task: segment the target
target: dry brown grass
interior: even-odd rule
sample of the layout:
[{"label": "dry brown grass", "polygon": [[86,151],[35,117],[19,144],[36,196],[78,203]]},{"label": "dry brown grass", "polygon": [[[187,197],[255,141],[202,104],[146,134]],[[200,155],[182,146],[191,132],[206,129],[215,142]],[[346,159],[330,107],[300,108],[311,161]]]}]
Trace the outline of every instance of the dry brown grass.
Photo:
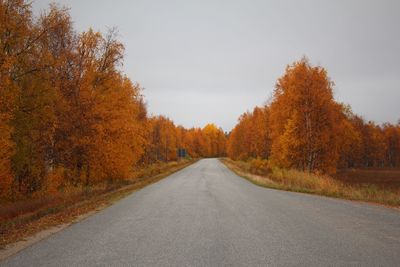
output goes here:
[{"label": "dry brown grass", "polygon": [[14,203],[3,203],[0,207],[0,248],[4,248],[6,245],[32,235],[38,232],[58,225],[72,222],[79,216],[108,206],[134,191],[156,182],[169,175],[195,162],[196,161],[187,161],[163,163],[154,164],[137,172],[133,181],[110,185],[103,184],[88,188],[76,188],[65,193],[61,193],[56,196],[52,196],[21,200]]},{"label": "dry brown grass", "polygon": [[357,185],[372,184],[378,187],[386,189],[400,189],[400,169],[396,168],[385,168],[381,169],[371,168],[364,168],[362,169],[346,169],[340,170],[335,174],[334,178],[339,180],[346,184]]},{"label": "dry brown grass", "polygon": [[254,162],[235,161],[228,159],[222,159],[223,163],[240,176],[245,178],[258,185],[276,189],[308,193],[333,197],[377,203],[396,207],[400,206],[400,189],[384,189],[372,184],[354,185],[346,184],[331,177],[326,175],[322,175],[312,174],[295,170],[286,170],[277,168],[273,168],[268,171],[252,171],[254,168]]}]

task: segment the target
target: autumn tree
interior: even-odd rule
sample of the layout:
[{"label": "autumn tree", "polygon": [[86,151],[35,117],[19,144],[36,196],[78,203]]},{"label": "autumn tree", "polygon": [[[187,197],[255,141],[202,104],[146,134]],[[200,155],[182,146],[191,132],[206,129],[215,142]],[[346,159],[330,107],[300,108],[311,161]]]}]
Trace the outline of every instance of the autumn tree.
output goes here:
[{"label": "autumn tree", "polygon": [[215,156],[218,157],[224,157],[227,155],[226,148],[227,141],[227,137],[225,133],[222,129],[223,128],[219,128],[217,134],[215,142],[216,142],[217,152]]},{"label": "autumn tree", "polygon": [[149,140],[148,144],[146,148],[146,153],[144,156],[147,162],[151,163],[159,161],[166,161],[175,160],[177,157],[177,131],[175,126],[173,122],[169,119],[163,116],[157,116],[149,119]]},{"label": "autumn tree", "polygon": [[199,128],[192,128],[188,130],[186,130],[184,137],[184,144],[183,148],[185,148],[190,156],[196,158],[205,156],[208,152],[209,149],[207,145],[207,141],[201,129]]},{"label": "autumn tree", "polygon": [[368,123],[364,124],[361,130],[363,141],[363,163],[362,161],[364,167],[384,167],[385,149],[386,151],[384,136],[381,128],[373,122],[369,121]]},{"label": "autumn tree", "polygon": [[385,123],[382,130],[383,132],[383,136],[385,144],[386,151],[385,152],[385,165],[389,167],[396,167],[400,166],[400,125],[394,125],[389,123]]},{"label": "autumn tree", "polygon": [[[24,74],[20,76],[17,82],[20,90],[13,121],[14,130],[13,137],[16,149],[13,158],[13,168],[15,177],[18,183],[18,191],[24,193],[30,193],[41,189],[47,174],[54,166],[53,153],[54,135],[57,123],[56,105],[60,101],[57,81],[65,76],[58,70],[62,63],[61,47],[66,48],[68,40],[71,40],[71,24],[68,13],[53,6],[47,14],[43,14],[37,22],[31,28],[32,36],[30,53],[25,57]],[[63,38],[59,38],[60,33],[67,36]]]},{"label": "autumn tree", "polygon": [[51,173],[60,167],[65,168],[67,182],[82,182],[88,184],[106,179],[125,179],[130,176],[131,169],[139,159],[144,151],[145,127],[146,113],[139,87],[131,82],[119,69],[123,58],[123,45],[116,40],[113,30],[105,37],[91,30],[78,36],[73,30],[68,12],[51,4],[50,10],[34,20],[31,15],[31,6],[24,1],[0,1],[1,36],[0,66],[1,74],[0,136],[1,156],[0,168],[1,182],[1,194],[10,193],[11,183],[15,180],[17,192],[25,194],[43,189],[52,177]]},{"label": "autumn tree", "polygon": [[361,164],[363,153],[363,143],[362,134],[360,130],[364,123],[363,119],[352,112],[350,106],[342,105],[341,112],[342,117],[341,124],[337,124],[337,129],[340,133],[339,137],[340,137],[339,157],[338,168],[352,168],[359,167]]},{"label": "autumn tree", "polygon": [[123,58],[123,45],[115,40],[114,31],[103,37],[100,33],[89,30],[78,37],[76,52],[74,74],[74,84],[64,92],[66,109],[69,116],[62,116],[62,132],[66,134],[58,136],[57,149],[62,164],[74,172],[71,175],[72,179],[78,178],[88,184],[101,180],[127,179],[133,166],[141,157],[144,151],[144,120],[141,116],[143,107],[139,87],[135,85],[118,70]]},{"label": "autumn tree", "polygon": [[226,138],[222,129],[218,128],[215,124],[208,124],[202,129],[202,133],[205,135],[206,141],[206,154],[202,156],[212,157],[216,157],[224,155],[225,153]]},{"label": "autumn tree", "polygon": [[[45,72],[45,68],[50,65],[44,52],[45,48],[41,45],[45,34],[57,24],[54,20],[46,25],[38,25],[32,18],[30,5],[24,1],[10,0],[0,2],[0,14],[1,24],[0,33],[1,43],[0,68],[1,76],[0,80],[1,90],[0,102],[1,123],[1,151],[2,162],[0,169],[10,169],[10,162],[12,162],[13,173],[18,183],[19,192],[24,187],[29,191],[36,190],[40,178],[44,172],[44,166],[43,161],[45,157],[44,149],[47,135],[43,132],[49,130],[48,125],[52,119],[51,104],[53,93],[49,88]],[[2,183],[10,179],[3,178]],[[4,170],[0,170],[1,175],[4,175]]]},{"label": "autumn tree", "polygon": [[267,159],[270,155],[271,145],[270,133],[269,116],[269,109],[268,105],[263,107],[255,107],[250,117],[250,124],[248,130],[249,140],[251,140],[248,150],[249,156],[256,158],[258,157]]},{"label": "autumn tree", "polygon": [[269,120],[269,109],[268,105],[263,107],[258,107],[254,108],[253,112],[245,112],[239,119],[239,121],[230,134],[227,146],[228,155],[233,158],[239,159],[258,158],[262,158],[266,159],[269,158],[271,148],[271,144]]},{"label": "autumn tree", "polygon": [[367,168],[400,167],[400,124],[394,125],[387,123],[381,126],[371,121],[365,122],[363,118],[353,113],[350,106],[338,103],[334,100],[332,91],[333,83],[329,78],[324,68],[311,66],[307,59],[303,59],[287,67],[286,72],[278,81],[273,96],[269,104],[263,107],[257,107],[251,112],[247,112],[241,115],[237,124],[230,133],[227,145],[227,153],[230,158],[237,160],[246,160],[254,158],[270,159],[271,163],[283,168],[294,168],[309,172],[316,171],[331,173],[335,172],[337,168]]},{"label": "autumn tree", "polygon": [[0,0],[0,196],[1,200],[26,196],[32,196],[36,192],[57,192],[61,187],[72,186],[90,186],[97,183],[131,179],[134,170],[155,162],[177,160],[177,148],[186,148],[193,157],[217,156],[225,154],[225,134],[214,125],[203,129],[186,129],[182,127],[176,127],[172,120],[162,116],[149,117],[139,85],[131,81],[121,70],[124,57],[124,47],[117,39],[117,32],[111,29],[106,35],[90,30],[80,33],[75,33],[68,11],[51,4],[49,10],[33,18],[30,4],[23,0]]},{"label": "autumn tree", "polygon": [[281,167],[294,168],[311,172],[311,171],[318,170],[326,172],[334,172],[336,168],[339,156],[340,139],[338,137],[337,125],[341,124],[340,107],[333,99],[332,87],[333,83],[329,78],[325,69],[319,66],[315,67],[311,66],[307,59],[303,59],[287,67],[286,72],[277,82],[270,110],[272,143],[272,156],[275,163]]},{"label": "autumn tree", "polygon": [[17,82],[20,76],[23,76],[25,70],[23,67],[25,59],[32,49],[31,42],[31,30],[32,24],[31,7],[22,0],[1,0],[0,3],[0,197],[9,196],[12,182],[11,163],[11,158],[14,152],[15,146],[11,138],[13,130],[11,123],[20,91]]},{"label": "autumn tree", "polygon": [[197,157],[207,157],[208,154],[209,156],[210,150],[210,146],[208,137],[203,133],[202,129],[198,128],[197,128],[193,130],[193,149],[195,154],[197,154]]}]

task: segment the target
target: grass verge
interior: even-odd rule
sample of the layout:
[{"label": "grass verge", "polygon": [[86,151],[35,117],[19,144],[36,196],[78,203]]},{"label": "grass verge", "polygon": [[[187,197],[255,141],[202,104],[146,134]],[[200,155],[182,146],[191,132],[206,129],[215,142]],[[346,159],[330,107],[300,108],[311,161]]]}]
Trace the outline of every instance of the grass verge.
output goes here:
[{"label": "grass verge", "polygon": [[351,185],[345,184],[329,176],[312,174],[294,170],[287,170],[274,168],[267,173],[260,174],[260,172],[254,169],[250,162],[240,161],[234,161],[230,159],[224,158],[220,160],[230,169],[238,175],[257,185],[270,188],[298,192],[307,193],[345,199],[352,200],[362,201],[381,204],[394,207],[400,207],[400,190],[396,189],[390,190],[386,190],[373,185]]},{"label": "grass verge", "polygon": [[[138,178],[127,184],[115,185],[106,189],[99,189],[93,188],[89,191],[81,192],[79,195],[60,197],[53,199],[40,200],[31,202],[45,203],[32,211],[13,214],[16,216],[9,216],[14,213],[3,209],[10,209],[10,207],[2,207],[3,213],[8,215],[0,220],[0,249],[5,249],[8,245],[29,237],[37,233],[59,225],[72,223],[86,214],[98,211],[112,204],[131,193],[148,185],[156,182],[194,163],[197,160],[174,162],[150,166],[139,173]],[[17,208],[22,205],[17,204],[15,208]]]}]

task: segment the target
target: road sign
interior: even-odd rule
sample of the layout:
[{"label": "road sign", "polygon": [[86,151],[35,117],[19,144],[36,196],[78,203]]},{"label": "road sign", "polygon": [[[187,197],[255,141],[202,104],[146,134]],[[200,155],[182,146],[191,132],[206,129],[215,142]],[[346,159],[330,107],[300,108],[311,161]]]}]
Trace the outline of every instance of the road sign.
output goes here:
[{"label": "road sign", "polygon": [[181,158],[185,158],[187,153],[186,154],[186,149],[180,148],[178,150],[178,157]]}]

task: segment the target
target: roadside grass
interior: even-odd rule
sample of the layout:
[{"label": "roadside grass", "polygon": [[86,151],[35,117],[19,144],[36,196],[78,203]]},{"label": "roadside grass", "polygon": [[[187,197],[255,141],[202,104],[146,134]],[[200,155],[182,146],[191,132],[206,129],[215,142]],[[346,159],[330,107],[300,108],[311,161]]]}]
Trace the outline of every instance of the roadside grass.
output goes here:
[{"label": "roadside grass", "polygon": [[112,204],[131,193],[148,185],[156,182],[196,162],[196,160],[184,160],[179,162],[157,163],[140,170],[135,175],[136,178],[131,181],[111,184],[102,184],[87,188],[76,188],[67,192],[61,193],[54,196],[45,196],[40,198],[28,199],[22,200],[14,203],[2,204],[0,207],[0,249],[4,249],[7,245],[26,238],[46,229],[60,225],[72,223],[78,218],[88,213],[98,211]]},{"label": "roadside grass", "polygon": [[224,164],[238,175],[245,178],[251,182],[260,186],[276,189],[314,194],[338,198],[376,203],[397,207],[400,207],[400,189],[385,189],[373,184],[347,184],[337,180],[329,176],[325,175],[312,174],[295,170],[288,170],[276,168],[269,169],[264,167],[259,168],[261,162],[247,161],[234,161],[227,158],[220,159]]},{"label": "roadside grass", "polygon": [[353,167],[349,169],[343,169],[339,170],[333,177],[341,181],[346,184],[356,184],[360,185],[365,184],[372,184],[377,186],[381,188],[390,189],[400,189],[400,168],[360,168],[354,169]]}]

